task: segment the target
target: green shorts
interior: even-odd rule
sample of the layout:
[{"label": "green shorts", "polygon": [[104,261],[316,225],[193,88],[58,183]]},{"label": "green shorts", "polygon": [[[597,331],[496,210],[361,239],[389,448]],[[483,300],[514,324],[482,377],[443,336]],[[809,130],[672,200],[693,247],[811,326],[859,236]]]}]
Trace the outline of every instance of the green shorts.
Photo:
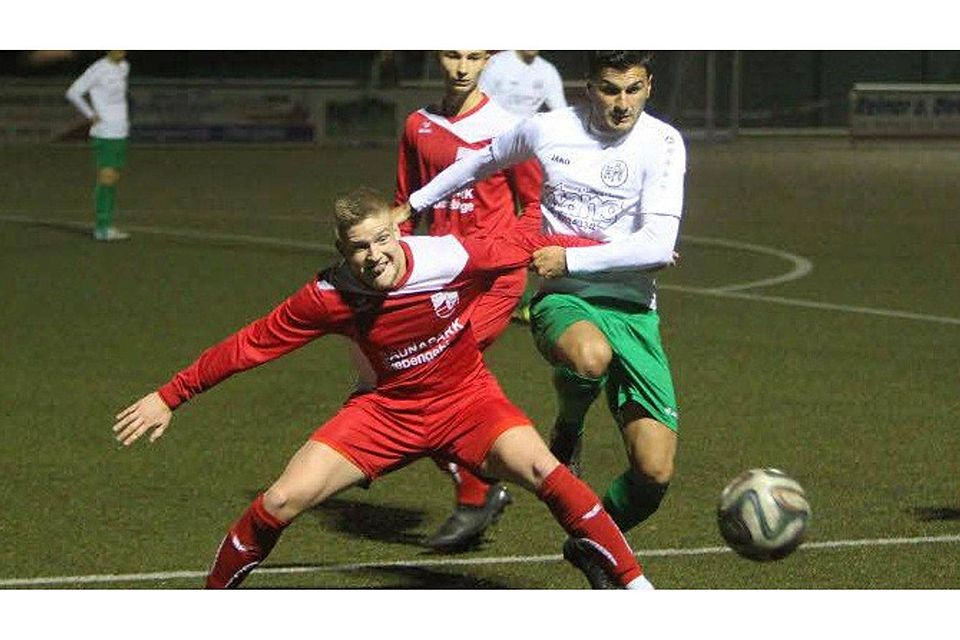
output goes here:
[{"label": "green shorts", "polygon": [[91,142],[95,155],[97,169],[110,168],[114,168],[119,169],[125,166],[127,147],[127,139],[123,138],[115,139],[101,138],[93,137]]},{"label": "green shorts", "polygon": [[658,312],[620,301],[607,299],[587,301],[574,295],[552,293],[535,300],[531,308],[531,329],[538,349],[548,361],[553,362],[554,346],[565,331],[574,323],[580,321],[589,321],[602,332],[611,346],[614,356],[607,371],[606,390],[610,410],[622,427],[621,409],[629,400],[639,404],[654,418],[676,432],[678,428],[679,418],[672,378],[667,357],[662,347]]}]

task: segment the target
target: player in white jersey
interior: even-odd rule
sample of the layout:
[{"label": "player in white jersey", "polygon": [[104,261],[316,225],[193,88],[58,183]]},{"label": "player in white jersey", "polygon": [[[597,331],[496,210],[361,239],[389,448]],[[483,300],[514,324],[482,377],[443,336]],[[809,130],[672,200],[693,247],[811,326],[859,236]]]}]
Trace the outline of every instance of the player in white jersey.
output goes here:
[{"label": "player in white jersey", "polygon": [[539,50],[509,50],[499,52],[491,57],[480,78],[480,89],[502,106],[516,115],[525,118],[537,113],[544,105],[550,110],[562,109],[567,106],[560,74],[553,65],[538,55]]},{"label": "player in white jersey", "polygon": [[577,469],[584,415],[605,384],[610,407],[622,431],[630,466],[607,490],[603,503],[624,532],[643,521],[659,507],[673,473],[677,439],[678,414],[668,362],[660,343],[655,281],[650,273],[672,263],[682,210],[686,153],[683,139],[674,128],[643,111],[651,90],[650,56],[640,52],[610,51],[591,54],[586,106],[535,115],[493,141],[489,147],[459,161],[410,198],[407,207],[397,207],[393,213],[399,218],[503,167],[533,156],[543,165],[542,219],[544,233],[576,235],[607,241],[602,246],[568,249],[549,247],[535,253],[534,268],[547,280],[533,306],[531,322],[538,348],[555,367],[554,377],[560,408],[550,446],[558,458]]},{"label": "player in white jersey", "polygon": [[[89,66],[82,75],[73,82],[66,93],[66,97],[89,121],[91,125],[89,133],[95,154],[97,173],[94,193],[96,220],[93,236],[95,240],[106,241],[126,240],[130,235],[117,229],[113,224],[117,186],[120,176],[120,170],[125,166],[129,125],[127,98],[127,83],[130,66],[124,50],[110,50],[106,55]],[[90,101],[85,98],[89,93]]]}]

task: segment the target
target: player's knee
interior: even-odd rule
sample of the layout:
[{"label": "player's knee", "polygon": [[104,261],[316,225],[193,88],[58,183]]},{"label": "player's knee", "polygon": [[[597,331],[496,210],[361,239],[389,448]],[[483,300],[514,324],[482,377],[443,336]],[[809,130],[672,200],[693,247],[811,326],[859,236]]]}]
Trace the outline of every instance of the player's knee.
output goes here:
[{"label": "player's knee", "polygon": [[533,487],[539,488],[550,474],[560,465],[559,461],[551,454],[547,453],[547,455],[538,456],[533,462],[531,466],[531,478]]},{"label": "player's knee", "polygon": [[578,375],[590,378],[599,378],[605,375],[612,359],[613,355],[609,344],[603,340],[590,340],[578,345],[573,355],[573,364]]},{"label": "player's knee", "polygon": [[674,474],[674,462],[672,456],[660,455],[641,456],[641,457],[632,461],[632,467],[634,472],[640,477],[648,482],[664,485],[669,483],[672,479]]},{"label": "player's knee", "polygon": [[116,169],[110,168],[103,168],[98,171],[98,183],[105,186],[115,186],[119,181],[120,174]]},{"label": "player's knee", "polygon": [[294,492],[290,491],[282,486],[274,485],[264,493],[263,503],[266,510],[272,515],[284,521],[290,521],[310,506],[308,500]]}]

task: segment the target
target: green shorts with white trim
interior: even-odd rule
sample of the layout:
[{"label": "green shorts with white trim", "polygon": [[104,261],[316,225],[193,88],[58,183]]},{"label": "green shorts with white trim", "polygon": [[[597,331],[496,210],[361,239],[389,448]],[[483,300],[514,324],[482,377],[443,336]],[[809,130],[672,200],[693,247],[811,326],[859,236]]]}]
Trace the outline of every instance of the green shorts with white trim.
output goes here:
[{"label": "green shorts with white trim", "polygon": [[609,408],[622,427],[622,408],[629,400],[638,403],[655,419],[676,432],[680,422],[669,364],[663,348],[659,328],[659,314],[654,310],[628,302],[607,298],[586,300],[570,294],[551,293],[539,297],[532,303],[530,316],[531,328],[538,350],[549,361],[554,363],[555,346],[562,334],[575,322],[586,321],[596,326],[607,339],[613,352],[613,358],[606,375],[606,389]]}]

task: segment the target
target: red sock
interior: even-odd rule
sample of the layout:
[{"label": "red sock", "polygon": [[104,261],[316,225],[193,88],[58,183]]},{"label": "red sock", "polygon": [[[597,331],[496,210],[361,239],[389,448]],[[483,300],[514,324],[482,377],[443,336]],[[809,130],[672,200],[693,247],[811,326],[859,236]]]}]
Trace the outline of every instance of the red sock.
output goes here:
[{"label": "red sock", "polygon": [[446,469],[451,474],[456,486],[456,499],[458,504],[467,506],[480,507],[484,505],[491,485],[462,466],[452,463],[445,463],[439,460],[435,460],[439,467]]},{"label": "red sock", "polygon": [[545,479],[538,492],[538,496],[550,509],[554,516],[570,536],[585,539],[592,543],[608,561],[607,572],[620,584],[624,586],[642,574],[642,568],[619,529],[604,509],[599,499],[587,485],[573,475],[566,466],[561,464]]},{"label": "red sock", "polygon": [[206,585],[208,589],[232,588],[238,586],[249,573],[265,559],[288,523],[283,522],[268,513],[263,505],[263,496],[261,493],[231,527],[221,544],[212,568],[207,578]]}]

